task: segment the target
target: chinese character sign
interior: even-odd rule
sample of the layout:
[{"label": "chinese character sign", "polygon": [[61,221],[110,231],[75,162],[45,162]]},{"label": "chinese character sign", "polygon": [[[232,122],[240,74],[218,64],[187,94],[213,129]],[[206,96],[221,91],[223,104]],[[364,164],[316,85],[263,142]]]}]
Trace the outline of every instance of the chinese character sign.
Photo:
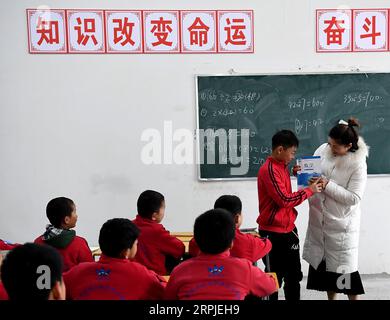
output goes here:
[{"label": "chinese character sign", "polygon": [[230,11],[218,11],[219,35],[219,44],[218,44],[220,52],[253,52],[254,49],[253,44],[253,11],[242,11],[238,12]]},{"label": "chinese character sign", "polygon": [[69,52],[74,53],[101,53],[105,52],[105,45],[103,27],[104,20],[103,15],[103,11],[77,11],[67,10],[68,20],[68,40]]},{"label": "chinese character sign", "polygon": [[179,34],[178,29],[179,13],[178,11],[160,12],[148,11],[144,11],[144,22],[145,44],[145,52],[151,53],[158,52],[180,52],[179,43]]},{"label": "chinese character sign", "polygon": [[323,10],[325,11],[317,10],[317,52],[326,51],[352,51],[351,40],[351,10]]},{"label": "chinese character sign", "polygon": [[388,51],[388,10],[353,10],[354,22],[354,51]]},{"label": "chinese character sign", "polygon": [[189,11],[181,11],[181,22],[182,38],[181,42],[182,46],[182,52],[217,52],[216,43],[216,15],[215,11],[202,11],[197,12]]},{"label": "chinese character sign", "polygon": [[28,9],[27,11],[29,40],[29,49],[30,53],[65,53],[66,49],[65,15],[65,10],[36,10]]},{"label": "chinese character sign", "polygon": [[254,19],[252,10],[228,10],[224,11],[214,10],[112,10],[84,9],[47,9],[43,10],[27,9],[29,48],[29,53],[126,53],[130,54],[165,53],[254,53]]},{"label": "chinese character sign", "polygon": [[106,30],[107,52],[114,53],[142,53],[142,40],[141,17],[141,11],[106,11]]}]

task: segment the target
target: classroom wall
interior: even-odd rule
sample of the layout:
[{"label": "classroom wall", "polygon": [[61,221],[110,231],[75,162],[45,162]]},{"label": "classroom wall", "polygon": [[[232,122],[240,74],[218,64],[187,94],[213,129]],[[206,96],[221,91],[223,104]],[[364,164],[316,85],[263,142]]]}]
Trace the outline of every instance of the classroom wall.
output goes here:
[{"label": "classroom wall", "polygon": [[[193,131],[196,127],[194,74],[225,74],[231,69],[238,73],[350,71],[353,67],[368,71],[390,72],[390,53],[315,54],[315,8],[350,6],[354,8],[367,8],[367,1],[346,1],[282,0],[264,1],[252,0],[238,1],[218,0],[211,1],[122,1],[118,0],[92,1],[19,1],[0,1],[0,38],[2,42],[0,56],[0,238],[21,242],[30,241],[43,232],[46,223],[45,208],[47,201],[56,196],[68,196],[76,201],[79,217],[77,232],[88,239],[90,245],[97,245],[98,231],[103,222],[112,217],[134,217],[136,212],[136,200],[140,192],[148,188],[159,190],[166,196],[167,208],[164,224],[172,231],[190,231],[195,217],[212,206],[215,199],[222,194],[237,194],[244,202],[244,227],[254,227],[257,216],[257,200],[256,181],[214,182],[198,182],[196,165],[146,165],[141,160],[140,153],[146,143],[141,141],[141,134],[148,128],[162,129],[164,120],[173,121],[173,129],[185,128]],[[255,54],[199,55],[97,55],[28,55],[25,9],[45,5],[57,8],[158,9],[253,9],[255,17]],[[360,254],[360,272],[365,273],[390,273],[390,231],[390,207],[388,200],[390,193],[390,177],[369,177],[362,207]],[[304,203],[299,209],[297,224],[303,242],[307,224],[308,208]],[[369,7],[390,7],[388,1],[372,0]]]}]

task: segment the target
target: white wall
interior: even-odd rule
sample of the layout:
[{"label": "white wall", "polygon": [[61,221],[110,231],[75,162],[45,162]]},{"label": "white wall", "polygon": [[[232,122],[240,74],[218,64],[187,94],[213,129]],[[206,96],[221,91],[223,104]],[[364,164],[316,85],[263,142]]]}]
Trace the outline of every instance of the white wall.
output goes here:
[{"label": "white wall", "polygon": [[[324,1],[303,0],[243,1],[133,1],[108,0],[104,1],[0,1],[0,38],[2,42],[0,56],[0,238],[21,242],[31,240],[42,232],[46,223],[45,208],[47,201],[53,197],[64,195],[76,200],[79,216],[78,233],[86,237],[91,245],[96,245],[99,228],[108,217],[135,217],[137,195],[146,188],[158,189],[165,194],[167,201],[167,214],[164,224],[173,231],[191,230],[194,218],[212,205],[217,196],[226,193],[236,193],[244,202],[245,226],[254,226],[257,215],[256,181],[226,182],[198,182],[196,176],[196,165],[144,165],[139,158],[144,143],[139,139],[144,129],[151,128],[162,129],[164,119],[173,121],[174,129],[180,128],[195,129],[195,97],[194,74],[225,73],[231,68],[240,73],[292,72],[305,71],[348,71],[354,67],[369,71],[390,71],[390,53],[315,54],[315,9],[325,7]],[[225,55],[28,55],[25,9],[36,7],[43,4],[58,8],[163,9],[255,9],[255,54]],[[390,194],[390,177],[370,177],[363,203],[360,252],[360,269],[362,273],[390,272],[389,228],[390,220],[388,198]],[[328,1],[326,7],[348,6],[366,8],[367,1]],[[308,211],[305,203],[301,208],[297,223],[303,241]],[[370,1],[370,7],[389,7],[388,1]]]}]

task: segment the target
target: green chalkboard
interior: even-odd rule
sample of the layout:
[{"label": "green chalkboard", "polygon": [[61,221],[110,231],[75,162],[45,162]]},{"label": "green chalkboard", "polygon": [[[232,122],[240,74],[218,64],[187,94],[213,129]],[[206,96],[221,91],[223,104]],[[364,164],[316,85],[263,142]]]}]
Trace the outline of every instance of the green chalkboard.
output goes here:
[{"label": "green chalkboard", "polygon": [[[297,156],[311,155],[319,145],[327,141],[327,135],[332,126],[342,119],[347,119],[351,116],[358,118],[362,125],[360,133],[371,148],[368,163],[368,174],[390,174],[390,73],[352,73],[348,74],[253,75],[196,76],[197,94],[198,150],[199,179],[238,179],[256,177],[259,168],[271,151],[271,137],[278,130],[289,129],[295,132],[301,142]],[[214,146],[211,132],[217,133]],[[247,138],[249,145],[241,144]],[[240,163],[240,156],[245,162]]]}]

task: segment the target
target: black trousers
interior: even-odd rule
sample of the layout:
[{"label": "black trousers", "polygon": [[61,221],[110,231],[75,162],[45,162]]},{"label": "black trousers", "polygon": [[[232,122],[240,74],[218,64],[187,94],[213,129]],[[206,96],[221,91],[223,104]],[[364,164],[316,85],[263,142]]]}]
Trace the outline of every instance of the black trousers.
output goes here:
[{"label": "black trousers", "polygon": [[[301,269],[299,239],[297,229],[296,227],[291,233],[279,233],[261,230],[258,231],[261,237],[268,237],[272,244],[272,248],[269,254],[269,271],[266,262],[266,257],[263,258],[263,261],[266,266],[266,272],[275,272],[278,278],[279,286],[283,288],[285,295],[285,299],[292,301],[300,300],[300,281],[302,280],[303,276]],[[269,297],[270,300],[278,300],[278,293],[276,292]]]}]

